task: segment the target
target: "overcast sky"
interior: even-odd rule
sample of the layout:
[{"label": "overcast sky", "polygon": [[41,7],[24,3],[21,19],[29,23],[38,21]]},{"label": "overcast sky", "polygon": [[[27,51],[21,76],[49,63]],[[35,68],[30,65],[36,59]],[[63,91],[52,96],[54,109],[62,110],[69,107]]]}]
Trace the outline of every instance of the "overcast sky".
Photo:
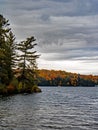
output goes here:
[{"label": "overcast sky", "polygon": [[36,49],[41,56],[38,61],[38,67],[42,69],[42,68],[49,69],[64,70],[70,72],[74,72],[82,74],[97,74],[98,76],[98,0],[0,0],[0,13],[7,19],[9,19],[9,22],[13,31],[16,36],[17,41],[21,41],[30,36],[35,36],[38,45]]}]

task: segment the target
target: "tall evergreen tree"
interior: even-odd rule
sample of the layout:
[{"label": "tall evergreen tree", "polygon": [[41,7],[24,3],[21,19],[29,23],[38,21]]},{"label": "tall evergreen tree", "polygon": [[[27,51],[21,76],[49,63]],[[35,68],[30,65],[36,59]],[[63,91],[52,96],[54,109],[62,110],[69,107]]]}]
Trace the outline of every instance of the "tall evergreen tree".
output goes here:
[{"label": "tall evergreen tree", "polygon": [[27,38],[24,42],[23,40],[20,44],[16,45],[18,46],[18,50],[20,51],[18,58],[19,64],[18,63],[19,67],[20,71],[21,69],[20,81],[22,82],[22,86],[24,90],[25,88],[26,87],[31,87],[31,85],[33,86],[35,85],[36,77],[37,72],[36,74],[37,67],[36,60],[36,59],[40,56],[36,54],[36,51],[33,51],[33,49],[37,44],[35,43],[36,39],[32,36],[33,37]]},{"label": "tall evergreen tree", "polygon": [[12,33],[10,28],[9,27],[9,23],[8,23],[9,21],[5,19],[1,14],[0,17],[0,82],[4,84],[9,84],[12,78],[12,60],[13,60],[12,58],[14,54],[14,46],[13,46],[15,39],[13,34]]},{"label": "tall evergreen tree", "polygon": [[13,31],[10,31],[8,36],[7,37],[6,45],[7,43],[6,48],[7,51],[6,52],[7,58],[6,56],[6,61],[7,65],[6,66],[8,69],[7,68],[8,74],[9,81],[11,81],[14,75],[13,74],[13,70],[16,66],[16,61],[15,63],[16,59],[16,46],[15,37],[12,32]]}]

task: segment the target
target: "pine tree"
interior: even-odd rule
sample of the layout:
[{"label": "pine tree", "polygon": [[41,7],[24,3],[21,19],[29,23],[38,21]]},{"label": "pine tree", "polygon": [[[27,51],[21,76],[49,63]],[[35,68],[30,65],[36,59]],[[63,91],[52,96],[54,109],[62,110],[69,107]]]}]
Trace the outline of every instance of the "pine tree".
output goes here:
[{"label": "pine tree", "polygon": [[13,70],[16,66],[16,61],[15,63],[16,59],[16,46],[15,37],[12,32],[13,31],[10,31],[8,36],[7,37],[6,45],[7,43],[6,47],[6,51],[7,49],[6,54],[7,55],[6,60],[7,66],[8,70],[7,68],[8,73],[8,77],[10,82],[12,80],[14,75],[13,74]]},{"label": "pine tree", "polygon": [[13,60],[12,56],[13,58],[15,48],[14,47],[14,43],[15,39],[13,33],[12,33],[10,28],[9,27],[9,23],[8,23],[9,21],[5,19],[1,14],[0,17],[0,83],[8,85],[6,84],[9,84],[13,76],[12,75],[12,64]]},{"label": "pine tree", "polygon": [[37,44],[35,43],[36,39],[32,36],[32,37],[26,39],[26,41],[23,41],[19,44],[17,44],[18,47],[17,48],[20,52],[18,57],[19,65],[18,63],[19,68],[21,71],[20,77],[19,79],[22,83],[23,90],[25,90],[25,88],[30,90],[32,86],[33,87],[36,83],[35,84],[36,80],[36,76],[37,72],[36,74],[37,66],[36,59],[39,58],[39,55],[36,54],[36,51],[33,51],[33,49]]}]

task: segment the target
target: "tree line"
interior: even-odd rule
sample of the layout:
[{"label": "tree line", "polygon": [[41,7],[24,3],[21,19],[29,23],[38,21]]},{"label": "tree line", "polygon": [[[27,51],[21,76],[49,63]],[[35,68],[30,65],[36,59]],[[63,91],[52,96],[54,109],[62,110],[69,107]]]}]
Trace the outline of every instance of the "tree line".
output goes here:
[{"label": "tree line", "polygon": [[[38,44],[35,43],[36,39],[32,36],[23,41],[22,41],[19,43],[16,42],[16,40],[15,36],[12,31],[10,27],[9,20],[7,20],[2,16],[4,15],[0,15],[0,94],[20,93],[24,93],[26,92],[30,93],[36,91],[41,91],[38,87],[34,87],[37,85],[37,66],[36,59],[39,58],[39,55],[37,55],[35,49],[34,51],[34,47]],[[19,72],[17,77],[16,70],[19,69],[20,70],[20,74]]]},{"label": "tree line", "polygon": [[48,70],[42,69],[43,70],[39,70],[39,73],[38,78],[39,82],[38,85],[41,86],[89,86],[87,87],[92,86],[94,86],[98,84],[98,76],[88,75],[81,75],[76,73],[72,73],[64,71],[59,70],[59,71],[52,70]]}]

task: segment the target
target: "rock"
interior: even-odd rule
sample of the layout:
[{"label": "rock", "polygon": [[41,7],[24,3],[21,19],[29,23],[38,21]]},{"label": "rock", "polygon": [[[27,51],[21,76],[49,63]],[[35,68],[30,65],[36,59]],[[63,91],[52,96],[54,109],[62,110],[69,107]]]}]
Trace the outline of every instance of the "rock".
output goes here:
[{"label": "rock", "polygon": [[42,92],[40,88],[37,86],[33,86],[32,90],[33,94],[34,92],[37,93]]}]

